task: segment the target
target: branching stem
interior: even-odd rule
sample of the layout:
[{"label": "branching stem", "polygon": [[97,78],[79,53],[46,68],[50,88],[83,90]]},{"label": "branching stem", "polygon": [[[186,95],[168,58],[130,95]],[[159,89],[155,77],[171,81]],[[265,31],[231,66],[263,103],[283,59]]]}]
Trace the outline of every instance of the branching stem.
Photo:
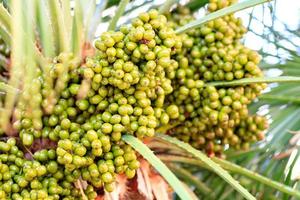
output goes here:
[{"label": "branching stem", "polygon": [[117,23],[119,19],[123,14],[125,10],[126,6],[129,2],[129,0],[121,0],[121,1],[118,8],[117,9],[115,14],[111,20],[109,24],[108,30],[110,30],[114,31],[116,29]]}]

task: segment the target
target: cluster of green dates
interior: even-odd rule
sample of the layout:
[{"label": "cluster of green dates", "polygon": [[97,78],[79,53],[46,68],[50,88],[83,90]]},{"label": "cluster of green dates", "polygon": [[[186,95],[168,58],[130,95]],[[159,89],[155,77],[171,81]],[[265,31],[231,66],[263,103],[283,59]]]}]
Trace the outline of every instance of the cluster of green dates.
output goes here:
[{"label": "cluster of green dates", "polygon": [[[133,20],[131,26],[121,27],[120,31],[111,31],[103,33],[94,44],[98,50],[95,56],[87,59],[82,63],[71,54],[63,53],[58,56],[48,68],[48,73],[37,72],[38,77],[27,92],[23,93],[14,115],[17,119],[13,127],[19,131],[19,144],[33,154],[24,153],[32,160],[27,162],[46,167],[46,173],[40,177],[36,176],[29,180],[39,183],[38,191],[29,184],[23,187],[22,191],[28,191],[31,199],[80,199],[80,191],[76,186],[77,181],[86,183],[89,187],[81,189],[89,199],[95,199],[97,191],[104,189],[109,192],[113,191],[117,174],[124,174],[129,178],[133,178],[140,165],[135,151],[122,141],[122,135],[131,134],[141,139],[154,136],[157,127],[168,123],[179,116],[179,111],[176,105],[165,105],[165,97],[173,92],[171,77],[175,78],[175,69],[179,67],[177,61],[172,58],[182,46],[181,38],[176,36],[174,30],[167,25],[167,18],[154,9],[147,13],[143,13]],[[3,197],[18,199],[21,191],[4,190]],[[49,179],[56,180],[57,191],[44,186],[43,182]],[[46,191],[47,197],[39,197],[40,190]],[[48,170],[47,165],[55,166],[55,170]],[[38,105],[42,108],[42,112],[36,109]],[[8,182],[4,180],[0,188]],[[22,179],[26,177],[25,173],[21,175]],[[17,184],[12,177],[12,183]],[[9,156],[9,152],[4,152]],[[165,73],[169,71],[174,73]]]},{"label": "cluster of green dates", "polygon": [[[63,199],[80,199],[81,195],[79,189],[75,188],[73,184],[80,175],[80,171],[75,171],[71,173],[60,167],[55,160],[56,156],[56,151],[52,149],[47,150],[45,149],[40,152],[36,152],[33,157],[37,159],[31,160],[27,159],[23,152],[24,150],[18,148],[17,141],[15,138],[11,138],[6,141],[0,141],[0,178],[1,182],[0,199],[22,199],[26,200],[39,199],[62,199],[59,197],[66,197]],[[86,189],[86,193],[91,199],[97,197],[93,187],[89,186]]]},{"label": "cluster of green dates", "polygon": [[[215,86],[209,82],[228,81],[232,81],[244,78],[259,77],[264,76],[258,65],[260,61],[260,57],[258,53],[245,47],[240,41],[247,28],[243,27],[241,19],[232,14],[227,16],[213,20],[200,27],[189,31],[181,35],[183,43],[182,51],[176,56],[179,66],[176,72],[176,77],[172,81],[174,92],[167,97],[167,102],[174,103],[179,107],[180,116],[179,117],[180,125],[173,128],[169,133],[199,149],[205,150],[210,155],[215,155],[222,156],[224,149],[230,147],[236,149],[248,150],[251,143],[264,139],[264,132],[267,127],[267,120],[263,117],[249,114],[247,106],[267,87],[264,83],[239,86]],[[179,7],[169,16],[171,27],[182,26],[194,19],[187,8]],[[222,0],[211,0],[208,6],[208,10],[212,12],[230,5],[236,1]]]},{"label": "cluster of green dates", "polygon": [[[239,40],[246,31],[240,20],[231,15],[212,21],[201,27],[180,35],[175,34],[174,28],[183,25],[194,19],[187,9],[180,8],[168,18],[154,10],[141,14],[131,22],[131,26],[122,26],[119,31],[105,31],[95,43],[97,51],[93,57],[87,58],[84,62],[69,53],[62,53],[49,65],[43,73],[39,72],[30,89],[23,93],[14,113],[15,122],[13,124],[19,135],[18,139],[10,138],[0,142],[0,199],[62,199],[66,200],[83,198],[83,194],[89,199],[95,199],[99,190],[113,191],[117,174],[124,174],[129,178],[133,178],[139,166],[138,156],[134,150],[121,140],[124,134],[131,134],[140,139],[154,136],[156,128],[169,124],[175,126],[166,132],[210,154],[222,155],[223,150],[229,146],[238,149],[247,149],[251,143],[262,139],[267,122],[262,116],[249,116],[247,106],[265,88],[265,84],[257,84],[233,87],[216,87],[208,84],[213,81],[229,81],[249,77],[259,77],[263,74],[257,65],[260,59],[258,54],[242,45]],[[234,3],[223,0],[211,0],[208,9],[213,11]]]}]

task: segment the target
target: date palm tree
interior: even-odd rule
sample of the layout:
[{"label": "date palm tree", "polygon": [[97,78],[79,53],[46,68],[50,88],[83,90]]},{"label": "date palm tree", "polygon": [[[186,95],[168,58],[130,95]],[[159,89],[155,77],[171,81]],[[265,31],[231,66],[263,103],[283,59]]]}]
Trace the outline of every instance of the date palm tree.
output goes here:
[{"label": "date palm tree", "polygon": [[[291,179],[295,172],[295,167],[298,162],[299,129],[298,116],[300,112],[297,85],[300,80],[300,72],[297,68],[300,61],[299,55],[295,51],[285,48],[279,41],[263,35],[264,39],[287,51],[289,58],[277,65],[262,64],[263,70],[280,69],[283,75],[276,77],[247,78],[234,81],[214,82],[210,83],[219,86],[244,85],[255,83],[277,83],[274,87],[270,85],[270,92],[264,94],[249,107],[254,114],[259,109],[267,107],[273,121],[267,135],[267,140],[254,145],[248,151],[225,150],[226,159],[211,157],[180,140],[165,134],[173,125],[167,125],[159,127],[154,137],[142,141],[131,135],[123,135],[122,140],[138,152],[141,165],[133,179],[129,180],[124,176],[120,175],[116,176],[115,190],[110,193],[104,190],[98,191],[97,199],[167,199],[171,198],[194,199],[293,199],[300,198],[299,186],[296,179]],[[178,1],[170,0],[163,2],[150,1],[106,0],[97,1],[93,0],[76,0],[72,1],[62,0],[30,1],[12,0],[1,2],[0,7],[0,101],[0,140],[5,141],[12,137],[19,138],[18,133],[14,128],[12,123],[17,114],[16,110],[19,104],[25,104],[29,110],[39,112],[42,108],[36,104],[37,100],[35,97],[42,93],[41,89],[31,90],[34,80],[42,74],[47,77],[50,73],[50,67],[59,56],[72,54],[75,61],[81,64],[85,63],[89,57],[97,55],[97,51],[94,47],[94,41],[98,36],[98,32],[104,29],[112,31],[118,29],[121,22],[126,23],[141,10],[159,9],[160,13],[167,13],[177,5]],[[176,29],[176,34],[187,32],[213,20],[241,10],[268,2],[265,0],[248,0],[230,6],[204,16]],[[204,8],[207,4],[208,0],[191,0],[184,4],[194,13]],[[87,183],[79,179],[73,182],[80,190],[82,199],[88,199],[87,194],[83,191]],[[34,145],[38,147],[23,148],[31,154],[34,148],[40,149],[51,143],[40,140]],[[266,28],[278,38],[288,41],[290,39],[270,27]],[[49,88],[49,92],[60,93],[58,88]],[[299,32],[289,30],[294,36],[299,37]],[[262,56],[267,56],[268,52],[261,51]]]}]

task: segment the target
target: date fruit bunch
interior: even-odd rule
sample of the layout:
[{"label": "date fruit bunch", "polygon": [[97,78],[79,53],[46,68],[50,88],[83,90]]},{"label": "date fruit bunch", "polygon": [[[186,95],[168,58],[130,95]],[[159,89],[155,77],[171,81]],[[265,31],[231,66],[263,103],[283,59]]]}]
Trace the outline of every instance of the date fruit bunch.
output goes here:
[{"label": "date fruit bunch", "polygon": [[[113,191],[117,174],[124,174],[129,178],[133,178],[139,166],[137,155],[133,149],[122,141],[122,135],[131,134],[141,139],[153,136],[158,126],[168,124],[170,120],[180,117],[178,107],[172,104],[165,106],[165,97],[173,92],[173,87],[171,81],[175,76],[175,72],[178,67],[178,62],[172,57],[181,51],[182,44],[181,39],[168,24],[165,16],[161,15],[155,10],[151,10],[147,13],[142,13],[128,26],[121,27],[119,31],[105,31],[95,43],[97,50],[95,56],[86,59],[83,63],[70,53],[62,53],[45,69],[46,73],[36,72],[36,77],[28,90],[21,95],[21,101],[17,106],[14,115],[16,119],[14,125],[19,135],[17,142],[9,140],[2,143],[3,147],[0,151],[0,159],[4,166],[1,172],[6,178],[0,180],[0,197],[12,199],[79,199],[83,193],[90,199],[95,199],[98,190]],[[16,156],[21,164],[16,163]]]},{"label": "date fruit bunch", "polygon": [[[199,149],[205,150],[210,155],[221,155],[225,148],[231,147],[237,149],[248,149],[251,143],[264,139],[264,132],[267,127],[267,122],[265,118],[258,116],[253,116],[249,115],[247,106],[257,97],[266,86],[264,83],[235,86],[214,86],[211,82],[224,81],[232,81],[244,78],[259,77],[264,76],[258,65],[261,59],[258,53],[244,46],[241,40],[246,31],[240,18],[236,18],[233,13],[206,23],[199,28],[190,30],[180,35],[182,39],[183,47],[176,57],[179,64],[175,77],[172,81],[174,92],[167,97],[167,102],[177,105],[179,108],[179,125],[168,132]],[[186,24],[195,19],[188,9],[180,6],[169,17],[171,26],[175,28]],[[209,13],[233,4],[236,1],[228,0],[210,0],[208,7],[208,13]]]}]

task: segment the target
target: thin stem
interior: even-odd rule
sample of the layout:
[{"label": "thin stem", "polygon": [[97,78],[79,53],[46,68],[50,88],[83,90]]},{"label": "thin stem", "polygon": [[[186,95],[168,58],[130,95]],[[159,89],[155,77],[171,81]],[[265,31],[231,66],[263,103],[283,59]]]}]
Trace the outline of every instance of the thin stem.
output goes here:
[{"label": "thin stem", "polygon": [[78,186],[83,200],[88,200],[88,199],[85,194],[82,187],[81,182],[78,178],[77,182],[77,186]]},{"label": "thin stem", "polygon": [[156,130],[157,133],[165,133],[169,130],[179,125],[181,123],[177,122],[176,123],[163,125],[163,126],[158,127]]},{"label": "thin stem", "polygon": [[[35,22],[34,20],[36,19],[35,7],[34,3],[30,1],[26,1],[26,2],[25,6],[28,13],[24,18],[25,22],[25,25],[24,30],[25,28],[26,36],[27,40],[25,40],[25,45],[26,53],[25,60],[26,64],[25,67],[26,71],[26,75],[24,78],[24,91],[28,91],[29,92],[30,85],[31,85],[33,80],[36,76],[35,71],[36,73],[36,66],[37,68],[36,61],[34,55],[34,50],[36,46],[32,41],[34,41],[34,33],[33,29]],[[29,106],[31,103],[30,101]]]},{"label": "thin stem", "polygon": [[43,70],[45,71],[46,66],[50,63],[49,60],[47,60],[44,56],[35,45],[34,51],[34,55],[36,60],[38,64],[42,69]]},{"label": "thin stem", "polygon": [[187,181],[193,184],[196,188],[198,190],[203,194],[206,195],[208,195],[212,193],[212,190],[206,185],[204,183],[194,176],[188,171],[184,169],[173,164],[171,164],[167,165],[171,168],[171,170],[175,172],[178,176]]},{"label": "thin stem", "polygon": [[234,86],[245,85],[255,83],[269,83],[278,82],[276,83],[283,82],[300,82],[300,77],[288,76],[280,76],[278,77],[263,77],[249,78],[245,78],[233,81],[223,81],[209,82],[204,85],[207,86]]},{"label": "thin stem", "polygon": [[[214,157],[211,159],[222,167],[230,172],[238,174],[243,175],[253,180],[255,180],[270,187],[274,188],[282,192],[296,197],[300,197],[300,192],[290,187],[280,183],[272,180],[257,173],[249,170],[245,168],[239,166],[233,163]],[[176,162],[189,164],[193,165],[210,170],[204,163],[199,160],[198,160],[191,158],[183,157],[179,156],[159,155],[158,157],[162,160],[168,162]]]},{"label": "thin stem", "polygon": [[61,11],[63,11],[62,14],[64,21],[65,28],[68,34],[69,34],[67,38],[70,38],[71,33],[72,29],[72,19],[71,10],[70,1],[62,0],[64,1],[60,1],[61,3]]},{"label": "thin stem", "polygon": [[118,8],[117,8],[116,12],[114,16],[111,20],[109,25],[108,30],[110,30],[114,31],[116,28],[117,23],[120,17],[121,17],[125,10],[126,6],[129,2],[129,0],[121,0],[121,1]]},{"label": "thin stem", "polygon": [[202,18],[191,22],[181,27],[176,30],[176,33],[179,34],[183,33],[191,29],[199,27],[203,24],[210,21],[215,19],[232,13],[251,7],[270,1],[271,0],[249,0],[239,3],[233,5],[217,11],[209,14]]},{"label": "thin stem", "polygon": [[265,94],[261,96],[260,95],[259,99],[264,100],[276,100],[287,103],[291,103],[300,104],[300,97],[292,97],[281,95],[273,95]]},{"label": "thin stem", "polygon": [[31,151],[24,145],[22,145],[27,152],[28,153],[30,154],[31,158],[33,158],[33,155]]},{"label": "thin stem", "polygon": [[42,49],[43,53],[46,57],[51,57],[51,58],[55,56],[55,50],[56,52],[54,40],[53,25],[50,19],[49,12],[49,11],[46,7],[45,1],[37,1],[37,8],[38,6],[37,13],[37,20],[39,25],[39,29],[40,33],[41,43],[43,47]]},{"label": "thin stem", "polygon": [[63,17],[63,10],[60,4],[59,0],[48,0],[48,1],[50,8],[51,19],[54,29],[54,33],[57,38],[56,39],[57,44],[59,44],[59,52],[69,52],[70,50],[70,38],[67,32],[67,28],[65,23],[65,19]]},{"label": "thin stem", "polygon": [[173,5],[179,1],[177,0],[166,0],[166,1],[159,10],[159,13],[163,14],[169,12],[170,9],[172,5]]},{"label": "thin stem", "polygon": [[250,27],[253,20],[253,16],[254,10],[256,8],[252,8],[252,10],[250,14],[249,15],[249,21],[247,26],[247,30],[249,30]]},{"label": "thin stem", "polygon": [[83,7],[80,1],[79,0],[75,0],[74,15],[73,19],[72,36],[72,50],[74,53],[74,55],[80,56],[84,40],[84,36],[83,31],[84,33],[83,16]]},{"label": "thin stem", "polygon": [[[261,51],[259,51],[259,53],[262,57],[266,58],[265,57],[269,56],[274,57],[280,60],[281,59],[282,59],[283,54],[279,54],[277,51],[276,54],[269,53]],[[276,66],[277,65],[272,65],[270,64],[271,67],[269,68],[275,68]]]},{"label": "thin stem", "polygon": [[[23,21],[22,10],[22,1],[20,0],[12,1],[12,10],[11,10],[14,21],[12,25],[12,38],[13,36],[12,45],[12,54],[11,59],[12,67],[10,71],[10,78],[7,84],[14,88],[18,88],[20,83],[23,71],[24,57],[25,48],[24,47],[24,33],[22,29],[23,25],[24,25]],[[17,97],[16,93],[8,93],[5,97],[4,106],[5,111],[1,113],[0,118],[0,122],[2,130],[6,131],[8,127],[9,122],[15,102]]]}]

